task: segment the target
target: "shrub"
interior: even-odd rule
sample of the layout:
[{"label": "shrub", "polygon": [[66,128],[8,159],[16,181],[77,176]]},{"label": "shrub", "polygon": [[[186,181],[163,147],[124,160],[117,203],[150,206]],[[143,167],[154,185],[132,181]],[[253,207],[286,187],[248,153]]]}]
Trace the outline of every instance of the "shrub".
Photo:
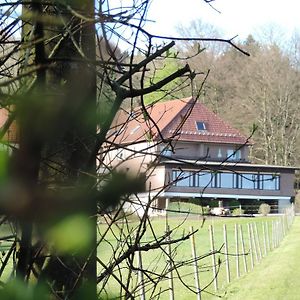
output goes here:
[{"label": "shrub", "polygon": [[232,211],[232,215],[234,216],[243,215],[245,211],[246,210],[244,210],[240,208],[236,208]]},{"label": "shrub", "polygon": [[270,213],[271,209],[270,205],[266,203],[262,203],[259,207],[258,213],[261,214],[265,216]]}]

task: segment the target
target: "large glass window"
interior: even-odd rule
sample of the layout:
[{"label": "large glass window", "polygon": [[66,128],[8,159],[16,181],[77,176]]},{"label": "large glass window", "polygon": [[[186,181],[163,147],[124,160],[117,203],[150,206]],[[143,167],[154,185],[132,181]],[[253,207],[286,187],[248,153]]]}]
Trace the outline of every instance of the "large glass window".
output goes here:
[{"label": "large glass window", "polygon": [[219,187],[220,178],[218,177],[220,177],[220,173],[216,172],[212,172],[214,173],[211,173],[212,178],[211,183],[211,187]]},{"label": "large glass window", "polygon": [[267,174],[257,173],[245,173],[223,172],[202,172],[190,171],[172,170],[172,178],[174,185],[184,187],[199,187],[203,188],[207,187],[220,188],[227,188],[250,189],[273,190],[280,190],[280,176],[278,175]]},{"label": "large glass window", "polygon": [[199,177],[197,172],[193,172],[195,173],[192,173],[190,181],[191,186],[194,187],[198,187],[199,185]]},{"label": "large glass window", "polygon": [[190,186],[190,182],[191,176],[190,172],[186,171],[173,171],[173,180],[176,186],[179,186],[183,187]]},{"label": "large glass window", "polygon": [[212,185],[212,174],[208,172],[202,172],[198,173],[199,186],[202,187],[211,187]]},{"label": "large glass window", "polygon": [[219,180],[219,182],[218,187],[225,188],[233,188],[234,184],[234,173],[220,173]]},{"label": "large glass window", "polygon": [[277,175],[265,174],[261,174],[261,188],[265,190],[279,190],[279,176]]},{"label": "large glass window", "polygon": [[241,189],[242,188],[241,184],[242,182],[242,178],[241,174],[233,173],[234,176],[233,181],[233,188]]},{"label": "large glass window", "polygon": [[253,189],[258,188],[257,185],[257,175],[253,174],[242,174],[241,177],[241,187],[244,189]]}]

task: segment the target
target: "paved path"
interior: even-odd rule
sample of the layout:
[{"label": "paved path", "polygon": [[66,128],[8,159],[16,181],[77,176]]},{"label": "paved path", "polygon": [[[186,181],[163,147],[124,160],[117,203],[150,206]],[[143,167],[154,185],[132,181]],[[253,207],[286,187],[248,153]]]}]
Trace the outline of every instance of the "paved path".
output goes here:
[{"label": "paved path", "polygon": [[300,216],[297,216],[291,229],[287,236],[283,240],[279,248],[270,253],[252,272],[235,281],[228,287],[227,294],[223,299],[236,300],[300,300]]}]

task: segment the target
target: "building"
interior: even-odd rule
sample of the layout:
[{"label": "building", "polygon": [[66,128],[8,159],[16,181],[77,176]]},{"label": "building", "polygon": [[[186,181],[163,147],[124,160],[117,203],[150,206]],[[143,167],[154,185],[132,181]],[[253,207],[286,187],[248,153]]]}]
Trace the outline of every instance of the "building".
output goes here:
[{"label": "building", "polygon": [[249,150],[251,143],[248,138],[232,127],[218,116],[206,108],[203,104],[196,102],[191,98],[158,103],[146,107],[147,113],[140,108],[135,109],[128,112],[123,110],[118,113],[108,134],[108,142],[102,153],[103,160],[107,166],[118,168],[123,170],[132,176],[144,176],[146,180],[146,191],[137,195],[134,206],[138,212],[143,213],[143,207],[150,203],[150,214],[167,209],[169,201],[191,201],[212,206],[218,203],[225,206],[230,206],[234,203],[240,205],[249,212],[255,212],[260,203],[264,202],[270,204],[273,208],[273,212],[282,212],[289,205],[294,195],[294,184],[295,168],[282,166],[252,164],[249,160]]},{"label": "building", "polygon": [[14,148],[18,147],[19,135],[19,133],[17,129],[16,121],[12,120],[9,119],[10,112],[9,109],[4,108],[0,108],[0,129],[1,127],[0,134],[0,151],[8,151],[10,154]]}]

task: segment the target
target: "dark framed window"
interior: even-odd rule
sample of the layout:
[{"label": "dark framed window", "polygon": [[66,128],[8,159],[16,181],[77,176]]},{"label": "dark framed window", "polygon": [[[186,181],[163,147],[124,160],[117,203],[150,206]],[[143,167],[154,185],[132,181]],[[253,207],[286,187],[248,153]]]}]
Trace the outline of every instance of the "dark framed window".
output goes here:
[{"label": "dark framed window", "polygon": [[194,171],[176,170],[172,170],[172,180],[174,185],[184,187],[199,187],[203,188],[210,187],[214,188],[243,189],[247,189],[276,190],[280,190],[280,175],[256,173],[245,173],[223,172],[206,172],[204,171],[200,172]]},{"label": "dark framed window", "polygon": [[280,188],[280,180],[279,175],[265,174],[261,174],[260,177],[261,180],[260,181],[261,189],[266,190],[279,190]]},{"label": "dark framed window", "polygon": [[206,124],[205,123],[201,121],[197,121],[196,123],[196,127],[198,131],[201,131],[206,130]]},{"label": "dark framed window", "polygon": [[240,189],[242,188],[242,178],[241,174],[235,173],[234,172],[233,184],[233,188]]},{"label": "dark framed window", "polygon": [[199,187],[199,177],[197,172],[193,172],[191,176],[191,186],[194,187]]},{"label": "dark framed window", "polygon": [[235,174],[233,173],[227,172],[229,173],[219,173],[219,178],[218,187],[223,188],[232,188],[236,185],[234,185],[235,181]]},{"label": "dark framed window", "polygon": [[250,174],[244,173],[246,174],[241,174],[241,188],[244,189],[258,189],[259,178],[258,176],[260,175],[256,174]]},{"label": "dark framed window", "polygon": [[200,172],[199,171],[198,176],[199,187],[211,187],[212,185],[212,173],[208,172]]},{"label": "dark framed window", "polygon": [[187,171],[173,170],[172,173],[172,181],[173,181],[175,186],[187,187],[191,186],[191,173]]}]

